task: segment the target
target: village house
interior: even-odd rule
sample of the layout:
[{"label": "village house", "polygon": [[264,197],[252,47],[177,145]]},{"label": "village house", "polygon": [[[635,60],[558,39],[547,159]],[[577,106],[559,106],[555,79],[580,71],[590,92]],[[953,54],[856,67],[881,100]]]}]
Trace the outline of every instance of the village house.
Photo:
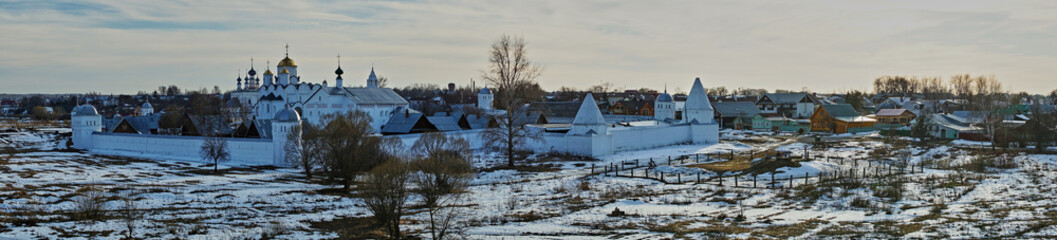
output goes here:
[{"label": "village house", "polygon": [[911,121],[915,119],[917,115],[910,111],[905,109],[880,109],[875,115],[877,122],[876,124],[880,127],[893,127],[910,126]]},{"label": "village house", "polygon": [[761,111],[756,106],[753,102],[717,102],[712,104],[715,111],[715,118],[719,123],[721,127],[739,130],[752,127],[752,120],[754,116],[759,115]]},{"label": "village house", "polygon": [[930,114],[929,119],[928,131],[930,136],[934,138],[945,139],[958,139],[967,134],[979,134],[983,133],[983,129],[979,127],[972,125],[969,120],[952,114],[940,113],[935,114]]},{"label": "village house", "polygon": [[832,104],[830,105],[821,105],[814,113],[811,117],[811,131],[820,132],[845,133],[855,133],[860,132],[873,131],[876,120],[862,116],[849,104]]},{"label": "village house", "polygon": [[634,98],[632,99],[628,99],[616,102],[609,109],[609,113],[617,115],[629,115],[654,116],[654,108],[653,110],[654,101],[640,98]]},{"label": "village house", "polygon": [[810,121],[805,119],[794,119],[780,116],[768,117],[761,115],[755,115],[752,120],[753,125],[752,129],[758,131],[776,131],[787,132],[804,133],[810,131]]},{"label": "village house", "polygon": [[904,104],[912,99],[909,97],[887,97],[882,100],[877,106],[878,109],[896,109],[903,108]]},{"label": "village house", "polygon": [[812,95],[807,93],[772,93],[766,94],[758,100],[755,104],[760,111],[766,115],[777,115],[795,118],[809,118],[821,102]]}]

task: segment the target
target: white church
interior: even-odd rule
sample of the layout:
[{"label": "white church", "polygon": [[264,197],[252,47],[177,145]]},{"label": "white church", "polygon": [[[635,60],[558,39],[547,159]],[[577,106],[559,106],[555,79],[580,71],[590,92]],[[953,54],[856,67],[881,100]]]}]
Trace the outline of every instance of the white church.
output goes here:
[{"label": "white church", "polygon": [[367,79],[365,87],[346,87],[343,78],[344,71],[340,68],[340,58],[335,73],[334,85],[330,86],[324,79],[323,84],[308,83],[301,80],[296,62],[290,58],[288,51],[286,55],[276,66],[277,74],[273,73],[269,66],[260,78],[252,65],[246,76],[237,78],[237,89],[231,93],[232,98],[237,99],[242,105],[253,107],[253,115],[258,119],[269,119],[282,109],[289,108],[293,109],[300,114],[301,118],[313,124],[322,124],[323,115],[357,110],[365,112],[372,118],[371,126],[378,130],[384,126],[396,109],[408,107],[409,102],[391,89],[380,87],[378,78],[375,73],[373,67]]}]

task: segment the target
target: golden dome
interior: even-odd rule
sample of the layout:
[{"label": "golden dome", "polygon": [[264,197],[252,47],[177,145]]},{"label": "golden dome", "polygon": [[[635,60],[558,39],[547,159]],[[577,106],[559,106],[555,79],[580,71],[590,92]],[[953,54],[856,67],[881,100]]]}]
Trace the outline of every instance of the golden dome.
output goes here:
[{"label": "golden dome", "polygon": [[280,74],[286,74],[291,73],[286,69],[288,68],[282,68],[279,73]]},{"label": "golden dome", "polygon": [[297,65],[291,58],[287,57],[286,57],[280,61],[278,65],[278,67],[296,67]]},{"label": "golden dome", "polygon": [[264,71],[264,75],[274,75],[272,71],[269,69],[267,69],[265,73]]}]

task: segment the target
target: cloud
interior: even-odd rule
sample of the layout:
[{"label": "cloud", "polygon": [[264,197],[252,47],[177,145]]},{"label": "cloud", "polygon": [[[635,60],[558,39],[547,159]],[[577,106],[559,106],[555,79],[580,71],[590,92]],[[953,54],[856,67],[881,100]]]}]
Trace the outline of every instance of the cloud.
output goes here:
[{"label": "cloud", "polygon": [[710,86],[795,89],[806,87],[819,91],[866,90],[873,78],[885,74],[921,74],[947,76],[959,73],[995,74],[1013,90],[1046,91],[1055,87],[1048,83],[1057,70],[1049,66],[1057,65],[1057,16],[1052,15],[1054,4],[1045,1],[1020,3],[919,1],[870,2],[799,1],[793,2],[700,1],[637,2],[633,1],[368,1],[303,0],[278,2],[192,0],[155,2],[120,0],[92,1],[0,1],[0,31],[8,33],[0,44],[0,64],[9,67],[0,73],[0,80],[8,92],[83,92],[88,91],[128,93],[174,84],[191,88],[219,86],[233,89],[235,72],[249,67],[248,58],[255,57],[257,70],[281,58],[287,42],[305,80],[316,82],[330,78],[339,52],[350,83],[362,84],[356,77],[365,78],[372,64],[397,86],[415,83],[468,84],[470,78],[479,79],[486,62],[488,45],[501,34],[523,35],[529,43],[530,58],[547,68],[540,83],[549,90],[564,86],[583,88],[604,81],[631,88],[687,85],[698,75]]}]

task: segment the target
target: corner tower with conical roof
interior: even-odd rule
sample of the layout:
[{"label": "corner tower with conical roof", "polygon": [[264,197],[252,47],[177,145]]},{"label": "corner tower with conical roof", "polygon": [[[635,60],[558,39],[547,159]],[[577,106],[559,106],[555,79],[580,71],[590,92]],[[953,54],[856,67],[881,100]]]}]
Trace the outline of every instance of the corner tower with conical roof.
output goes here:
[{"label": "corner tower with conical roof", "polygon": [[587,93],[572,123],[571,130],[566,134],[571,135],[592,135],[607,134],[608,125],[591,94]]},{"label": "corner tower with conical roof", "polygon": [[714,110],[710,103],[706,92],[701,82],[700,78],[696,78],[690,91],[684,106],[683,117],[684,122],[694,124],[714,124]]}]

